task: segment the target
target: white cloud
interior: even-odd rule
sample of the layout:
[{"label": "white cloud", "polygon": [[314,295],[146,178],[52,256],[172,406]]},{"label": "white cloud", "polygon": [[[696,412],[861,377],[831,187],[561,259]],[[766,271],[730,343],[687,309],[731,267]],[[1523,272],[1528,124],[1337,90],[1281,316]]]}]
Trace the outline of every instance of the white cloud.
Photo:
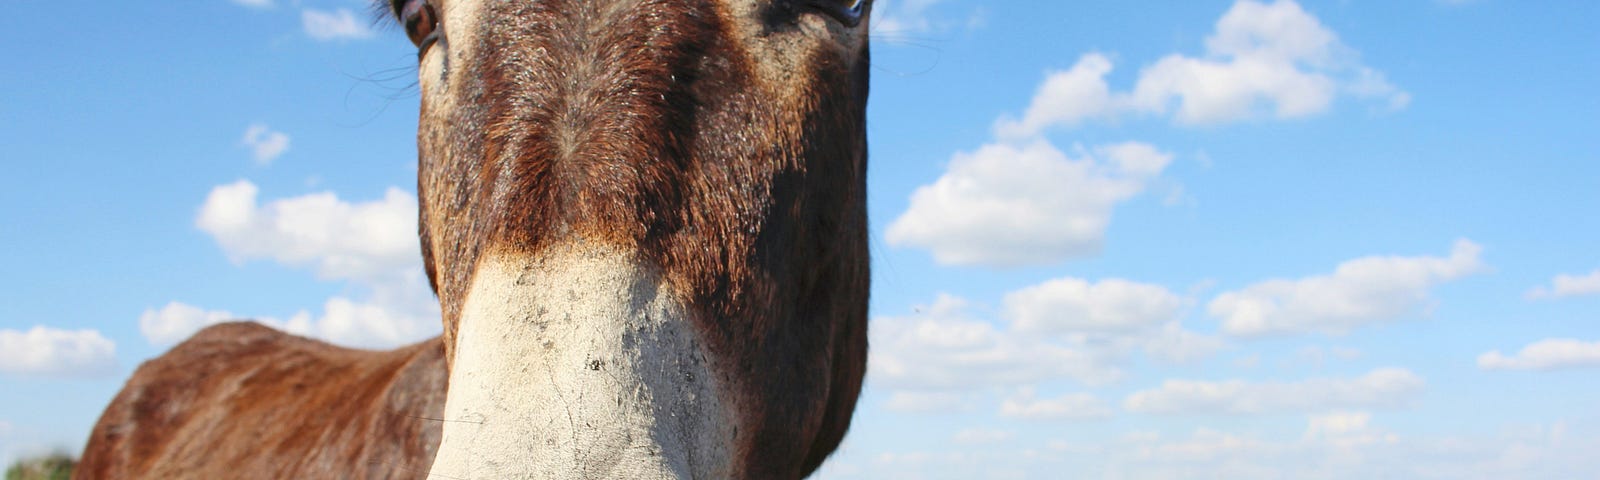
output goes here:
[{"label": "white cloud", "polygon": [[437,333],[438,318],[425,308],[406,308],[402,306],[360,302],[337,296],[325,301],[322,316],[313,317],[309,312],[301,311],[284,320],[272,317],[242,317],[226,311],[209,310],[179,302],[171,302],[163,308],[146,310],[140,317],[141,332],[152,345],[164,347],[179,343],[205,327],[228,321],[243,320],[253,321],[297,335],[313,337],[348,346],[375,348],[386,348],[413,342]]},{"label": "white cloud", "polygon": [[1128,332],[1155,326],[1175,319],[1182,305],[1180,298],[1161,286],[1114,279],[1091,283],[1077,278],[1061,278],[1010,293],[1004,299],[1008,317],[1019,331],[1035,333],[1087,332]]},{"label": "white cloud", "polygon": [[1086,393],[1074,393],[1046,399],[1037,399],[1032,389],[1024,389],[1017,395],[1002,401],[999,412],[1004,417],[1031,420],[1074,420],[1093,419],[1109,417],[1113,412],[1099,397]]},{"label": "white cloud", "polygon": [[1037,90],[1029,106],[1021,119],[1002,118],[995,127],[1001,137],[1018,138],[1037,134],[1051,126],[1074,126],[1084,121],[1109,117],[1122,108],[1119,104],[1124,101],[1114,97],[1105,78],[1113,69],[1113,62],[1102,53],[1084,54],[1069,70],[1049,73],[1044,82]]},{"label": "white cloud", "polygon": [[975,428],[970,428],[959,431],[952,436],[952,442],[959,445],[975,445],[1000,443],[1009,440],[1014,436],[1014,432],[1002,430]]},{"label": "white cloud", "polygon": [[1535,287],[1526,294],[1526,298],[1531,299],[1560,298],[1590,295],[1600,295],[1600,268],[1587,274],[1582,275],[1560,274],[1552,279],[1550,285]]},{"label": "white cloud", "polygon": [[1005,317],[1017,334],[1049,334],[1080,344],[1092,344],[1117,352],[1140,349],[1154,358],[1175,363],[1183,363],[1207,357],[1226,346],[1220,338],[1185,330],[1181,324],[1183,300],[1162,286],[1109,278],[1095,283],[1070,277],[1052,280],[1007,294],[1004,299]]},{"label": "white cloud", "polygon": [[1114,69],[1111,59],[1100,53],[1085,54],[1070,70],[1050,73],[1021,119],[1001,118],[995,129],[1002,138],[1026,138],[1055,126],[1072,126],[1086,120],[1113,118],[1120,114],[1139,112],[1167,115],[1176,103],[1172,119],[1182,124],[1218,124],[1268,115],[1280,118],[1302,117],[1325,112],[1339,95],[1378,100],[1391,109],[1405,108],[1411,97],[1390,83],[1381,72],[1358,63],[1358,54],[1294,1],[1282,0],[1269,4],[1247,0],[1237,2],[1218,22],[1212,35],[1206,39],[1206,55],[1197,58],[1173,53],[1142,69],[1132,91],[1114,92],[1104,78]]},{"label": "white cloud", "polygon": [[1292,0],[1282,0],[1269,4],[1246,0],[1237,2],[1218,22],[1214,34],[1206,40],[1207,57],[1199,58],[1171,55],[1144,69],[1131,97],[1135,108],[1164,113],[1171,102],[1178,102],[1177,120],[1182,123],[1199,124],[1227,122],[1252,117],[1266,109],[1279,118],[1301,117],[1325,111],[1339,93],[1384,100],[1393,107],[1404,107],[1410,97],[1383,79],[1383,74],[1355,62],[1356,52],[1341,44],[1336,35]]},{"label": "white cloud", "polygon": [[[942,294],[932,305],[918,308],[916,314],[900,317],[877,317],[872,320],[869,376],[873,385],[890,389],[891,395],[884,408],[893,411],[923,413],[949,413],[972,410],[976,399],[972,393],[996,387],[1020,387],[1025,393],[1038,383],[1068,380],[1092,386],[1116,381],[1136,351],[1164,361],[1185,362],[1209,356],[1222,346],[1220,339],[1184,330],[1174,315],[1164,314],[1160,324],[1102,330],[1075,331],[1062,329],[1043,335],[1019,326],[1028,320],[1011,314],[1008,322],[996,323],[975,318],[966,300]],[[1103,410],[1075,396],[1035,401],[1031,396],[1014,396],[1001,408],[1015,415],[1066,415],[1068,409],[1079,415],[1099,415]],[[1113,308],[1122,308],[1114,296],[1106,299]],[[1108,290],[1119,292],[1122,285]]]},{"label": "white cloud", "polygon": [[315,322],[311,334],[341,344],[370,347],[390,347],[417,341],[437,334],[441,327],[439,314],[430,291],[419,282],[412,284],[409,295],[421,301],[404,302],[385,297],[400,293],[399,289],[378,288],[372,302],[364,302],[342,297],[332,297],[323,304],[323,313]]},{"label": "white cloud", "polygon": [[273,0],[229,0],[233,3],[244,6],[253,8],[262,9],[274,7],[275,5]]},{"label": "white cloud", "polygon": [[1467,240],[1458,240],[1448,257],[1367,257],[1343,262],[1330,274],[1294,280],[1276,279],[1251,285],[1241,290],[1222,293],[1208,305],[1210,315],[1222,319],[1222,330],[1231,335],[1252,336],[1279,333],[1298,333],[1309,332],[1342,333],[1357,327],[1421,313],[1428,304],[1428,292],[1431,287],[1483,270],[1484,266],[1479,257],[1482,247]]},{"label": "white cloud", "polygon": [[207,326],[240,318],[226,311],[207,311],[201,308],[178,302],[171,302],[161,309],[147,309],[141,316],[139,322],[141,332],[149,343],[158,346],[167,346],[178,343]]},{"label": "white cloud", "polygon": [[885,409],[892,412],[931,414],[940,413],[955,413],[965,411],[970,409],[968,394],[945,391],[894,391],[884,405]]},{"label": "white cloud", "polygon": [[1319,480],[1380,478],[1437,479],[1504,478],[1553,480],[1592,477],[1595,463],[1593,452],[1600,448],[1600,436],[1592,425],[1564,421],[1526,426],[1512,425],[1500,433],[1441,436],[1410,436],[1385,429],[1366,411],[1333,411],[1237,432],[1202,427],[1185,434],[1142,430],[1123,432],[1108,431],[1095,437],[1033,441],[1060,432],[1059,425],[1040,422],[1037,430],[1017,429],[1005,445],[985,448],[953,444],[941,451],[928,447],[925,442],[899,443],[878,449],[857,448],[836,454],[837,459],[858,467],[845,475],[826,470],[819,478],[1062,478],[1064,471],[1083,478],[1168,479],[1220,478],[1245,480],[1285,478]]},{"label": "white cloud", "polygon": [[880,385],[898,389],[967,389],[984,386],[1020,385],[1047,379],[1069,378],[1088,383],[1103,383],[1120,376],[1120,371],[1104,365],[1088,352],[997,329],[989,323],[969,318],[965,300],[942,294],[936,302],[919,315],[907,317],[880,317],[873,320],[869,367],[872,380]]},{"label": "white cloud", "polygon": [[933,184],[919,187],[912,196],[910,208],[890,225],[885,237],[890,245],[929,248],[940,264],[957,265],[1014,266],[1054,262],[1099,251],[1114,206],[1142,192],[1148,180],[1160,174],[1173,157],[1146,144],[1132,142],[1098,147],[1090,151],[1079,148],[1075,160],[1040,138],[1024,144],[989,144],[972,153],[957,153],[945,174]]},{"label": "white cloud", "polygon": [[213,236],[231,259],[238,261],[265,257],[290,265],[314,264],[319,275],[328,279],[351,279],[371,282],[420,268],[420,248],[416,230],[416,197],[391,187],[381,200],[361,203],[344,202],[330,191],[274,201],[263,206],[257,203],[258,188],[250,181],[241,181],[214,188],[205,201],[196,220],[197,227]]},{"label": "white cloud", "polygon": [[975,28],[982,25],[984,12],[981,8],[973,10],[965,21],[936,21],[930,13],[931,8],[944,0],[876,0],[872,5],[870,33],[876,40],[881,39],[892,43],[904,41],[909,37],[914,35],[943,32],[962,24],[967,28]]},{"label": "white cloud", "polygon": [[267,165],[287,151],[290,145],[290,140],[289,136],[281,132],[271,130],[266,124],[251,124],[245,132],[242,143],[251,149],[252,155],[256,163],[260,165]]},{"label": "white cloud", "polygon": [[1124,408],[1131,412],[1170,414],[1206,413],[1225,413],[1242,414],[1272,412],[1303,412],[1345,408],[1401,407],[1409,403],[1422,391],[1425,380],[1408,370],[1399,368],[1382,368],[1353,379],[1320,378],[1290,383],[1271,382],[1255,383],[1238,380],[1216,382],[1188,380],[1166,380],[1159,388],[1140,391],[1129,395],[1123,402]]},{"label": "white cloud", "polygon": [[95,329],[63,330],[42,326],[36,326],[27,331],[0,329],[0,372],[11,374],[33,376],[92,377],[108,375],[116,369],[115,344]]},{"label": "white cloud", "polygon": [[313,39],[321,41],[371,38],[374,32],[362,21],[348,9],[341,8],[331,12],[308,8],[302,11],[302,21],[305,32]]},{"label": "white cloud", "polygon": [[[1135,457],[1145,461],[1219,465],[1219,458],[1241,456],[1270,456],[1280,454],[1287,446],[1264,441],[1246,436],[1202,428],[1197,430],[1187,439],[1163,441],[1158,438],[1149,440],[1135,450]],[[1220,478],[1236,478],[1235,475],[1224,475]]]},{"label": "white cloud", "polygon": [[1588,342],[1572,339],[1551,338],[1539,341],[1526,346],[1513,356],[1507,356],[1496,350],[1481,354],[1477,360],[1478,367],[1486,369],[1525,370],[1552,370],[1565,368],[1600,367],[1600,341]]},{"label": "white cloud", "polygon": [[[310,266],[324,279],[349,281],[370,294],[362,300],[338,296],[326,300],[320,317],[301,312],[284,321],[262,316],[257,320],[297,333],[349,345],[376,347],[393,346],[423,338],[438,331],[438,309],[422,271],[416,225],[416,197],[391,187],[381,200],[356,203],[343,201],[332,193],[319,193],[273,201],[261,206],[257,201],[258,188],[247,180],[214,188],[197,214],[196,226],[211,235],[235,262],[264,257],[289,266]],[[175,302],[160,310],[147,311],[140,321],[147,337],[153,344],[167,344],[183,339],[202,327],[233,316],[227,312],[209,311]]]},{"label": "white cloud", "polygon": [[1309,415],[1306,435],[1308,437],[1333,437],[1342,436],[1369,430],[1372,413],[1363,411],[1337,411],[1329,413]]},{"label": "white cloud", "polygon": [[1142,347],[1146,353],[1155,358],[1173,363],[1188,363],[1206,358],[1227,347],[1227,343],[1217,336],[1198,333],[1184,329],[1179,322],[1175,320],[1164,325],[1158,330],[1146,333],[1135,339],[1143,342]]}]

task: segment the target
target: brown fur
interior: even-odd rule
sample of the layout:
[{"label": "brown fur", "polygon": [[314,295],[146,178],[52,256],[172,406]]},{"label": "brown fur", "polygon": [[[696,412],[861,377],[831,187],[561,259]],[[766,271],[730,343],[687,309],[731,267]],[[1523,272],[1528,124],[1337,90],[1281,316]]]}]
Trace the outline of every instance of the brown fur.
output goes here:
[{"label": "brown fur", "polygon": [[[424,474],[437,444],[438,424],[413,422],[414,417],[436,418],[460,312],[478,260],[487,251],[533,254],[558,243],[601,243],[635,252],[643,262],[661,266],[708,345],[727,400],[737,412],[734,476],[745,478],[798,478],[811,473],[836,448],[848,428],[866,364],[866,314],[869,276],[865,203],[867,50],[845,51],[819,34],[801,0],[759,0],[753,15],[739,16],[728,0],[541,0],[486,2],[474,44],[451,46],[447,34],[433,48],[470,48],[476,61],[447,67],[467,84],[449,86],[450,109],[425,93],[418,135],[420,222],[424,262],[443,309],[444,338],[386,353],[348,351],[243,325],[210,329],[140,369],[101,420],[86,452],[83,478],[183,475],[274,478],[305,476],[388,478]],[[783,82],[769,79],[773,52],[785,55]],[[401,410],[377,408],[397,391],[410,399]]]},{"label": "brown fur", "polygon": [[286,334],[252,323],[237,322],[208,327],[166,354],[142,365],[97,423],[74,477],[79,479],[268,478],[421,478],[428,470],[441,433],[437,417],[442,410],[445,381],[442,350],[437,339],[386,352],[352,350]]}]

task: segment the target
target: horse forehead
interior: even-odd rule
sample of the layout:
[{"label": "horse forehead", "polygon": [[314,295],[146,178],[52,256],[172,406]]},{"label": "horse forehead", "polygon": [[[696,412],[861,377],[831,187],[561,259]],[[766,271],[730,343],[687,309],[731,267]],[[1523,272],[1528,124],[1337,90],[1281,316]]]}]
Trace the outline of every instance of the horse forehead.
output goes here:
[{"label": "horse forehead", "polygon": [[[484,51],[501,49],[521,43],[549,40],[533,34],[537,29],[522,28],[548,21],[544,28],[571,32],[570,38],[590,42],[596,39],[615,38],[618,28],[683,33],[690,25],[717,26],[712,33],[731,46],[726,53],[742,53],[762,82],[771,87],[768,95],[799,90],[796,73],[810,69],[809,61],[820,50],[828,50],[845,65],[853,65],[856,56],[862,54],[867,40],[866,30],[842,26],[815,15],[799,16],[788,28],[811,31],[812,35],[773,35],[775,29],[781,29],[771,19],[773,9],[796,10],[795,1],[753,0],[444,0],[444,20],[454,49],[459,49],[461,60],[474,61]],[[561,49],[578,47],[574,42],[541,46],[545,48]]]},{"label": "horse forehead", "polygon": [[[483,135],[488,174],[498,180],[496,201],[513,205],[522,200],[548,220],[611,224],[637,220],[639,201],[671,196],[670,188],[656,185],[680,179],[691,156],[717,156],[722,161],[744,163],[780,160],[766,152],[800,150],[806,113],[818,106],[819,60],[833,70],[849,70],[854,38],[830,30],[838,27],[815,15],[798,16],[788,32],[773,34],[762,12],[774,3],[766,0],[547,0],[536,2],[449,0],[444,5],[449,58],[459,90],[438,101],[446,111],[456,104],[487,110],[478,123],[452,126],[458,135]],[[714,136],[716,152],[694,152],[707,144],[693,142],[695,136]]]}]

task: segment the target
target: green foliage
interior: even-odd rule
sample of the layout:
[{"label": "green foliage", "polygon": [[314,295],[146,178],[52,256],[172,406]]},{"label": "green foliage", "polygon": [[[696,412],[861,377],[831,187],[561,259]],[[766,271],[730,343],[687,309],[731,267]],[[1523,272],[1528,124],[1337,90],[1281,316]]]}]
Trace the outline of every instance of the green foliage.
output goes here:
[{"label": "green foliage", "polygon": [[5,470],[5,480],[69,480],[76,462],[71,456],[63,454],[54,454],[46,456],[18,461]]}]

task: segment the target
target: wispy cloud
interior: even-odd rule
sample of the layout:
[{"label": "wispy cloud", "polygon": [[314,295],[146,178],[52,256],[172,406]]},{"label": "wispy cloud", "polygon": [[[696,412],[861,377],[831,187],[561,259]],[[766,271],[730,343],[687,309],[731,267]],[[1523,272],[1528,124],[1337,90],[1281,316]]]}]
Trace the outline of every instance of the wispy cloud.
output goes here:
[{"label": "wispy cloud", "polygon": [[1250,382],[1242,380],[1219,381],[1167,380],[1160,387],[1133,393],[1124,400],[1123,407],[1131,412],[1165,414],[1226,413],[1237,414],[1280,412],[1314,412],[1345,408],[1401,407],[1412,402],[1425,386],[1424,379],[1404,368],[1382,368],[1356,378],[1322,378],[1293,382]]},{"label": "wispy cloud", "polygon": [[959,22],[949,22],[936,19],[931,10],[945,0],[878,0],[873,3],[871,31],[872,35],[893,42],[899,41],[909,35],[936,33],[957,25],[963,25],[971,29],[982,24],[983,9],[973,10],[967,20]]},{"label": "wispy cloud", "polygon": [[969,389],[987,386],[1022,385],[1042,380],[1068,378],[1087,383],[1103,383],[1121,376],[1120,370],[1101,361],[1088,351],[1045,341],[1037,336],[1019,335],[970,316],[966,300],[945,295],[916,315],[904,317],[885,317],[874,319],[870,368],[874,379],[881,385],[899,389]]},{"label": "wispy cloud", "polygon": [[944,391],[908,391],[903,390],[893,392],[890,397],[884,404],[885,410],[904,413],[953,413],[970,410],[972,406],[968,395],[960,392]]},{"label": "wispy cloud", "polygon": [[1524,297],[1531,299],[1556,299],[1577,296],[1600,295],[1600,268],[1590,273],[1581,275],[1561,274],[1554,277],[1547,286],[1539,286],[1529,290]]},{"label": "wispy cloud", "polygon": [[958,432],[952,436],[952,442],[959,445],[976,445],[1001,443],[1011,439],[1015,436],[1015,432],[1006,430],[977,428],[970,428]]},{"label": "wispy cloud", "polygon": [[230,0],[232,3],[252,8],[263,9],[275,7],[275,2],[272,0]]},{"label": "wispy cloud", "polygon": [[302,21],[305,32],[313,39],[323,41],[370,38],[375,34],[369,26],[350,10],[342,8],[332,11],[326,11],[308,8],[302,11]]},{"label": "wispy cloud", "polygon": [[282,132],[271,130],[267,125],[257,123],[249,126],[242,139],[242,143],[251,150],[254,161],[259,165],[268,165],[287,151],[290,146],[290,137]]},{"label": "wispy cloud", "polygon": [[[924,413],[944,413],[969,410],[980,400],[968,394],[1000,386],[1022,392],[1007,399],[1000,408],[1003,415],[1030,418],[1091,418],[1107,413],[1093,398],[1071,395],[1054,398],[1035,399],[1030,388],[1041,383],[1068,380],[1094,387],[1119,380],[1138,352],[1163,361],[1186,362],[1206,358],[1222,347],[1221,339],[1184,329],[1173,309],[1177,298],[1161,287],[1118,280],[1091,282],[1068,278],[1054,280],[1007,295],[1004,321],[997,323],[979,318],[966,300],[946,294],[908,316],[874,318],[869,366],[874,384],[892,389],[889,410]],[[1109,297],[1089,299],[1078,294],[1079,286],[1089,292],[1110,292]],[[1075,308],[1099,317],[1086,324],[1076,318]]]},{"label": "wispy cloud", "polygon": [[1505,355],[1496,349],[1478,356],[1477,363],[1480,368],[1496,370],[1552,370],[1568,368],[1593,367],[1600,367],[1600,341],[1588,342],[1572,339],[1551,338],[1543,340],[1527,345],[1514,355]]},{"label": "wispy cloud", "polygon": [[1084,393],[1073,393],[1045,399],[1036,398],[1033,388],[1023,390],[1016,395],[1003,401],[998,412],[1002,417],[1030,420],[1083,420],[1109,417],[1112,413],[1111,409],[1100,399],[1092,394]]},{"label": "wispy cloud", "polygon": [[1222,321],[1222,330],[1231,335],[1250,336],[1283,333],[1342,333],[1361,326],[1421,314],[1428,303],[1428,292],[1433,286],[1481,271],[1485,268],[1480,259],[1481,247],[1468,240],[1458,240],[1447,257],[1368,257],[1342,262],[1331,274],[1295,279],[1269,280],[1218,295],[1208,306],[1208,312]]}]

